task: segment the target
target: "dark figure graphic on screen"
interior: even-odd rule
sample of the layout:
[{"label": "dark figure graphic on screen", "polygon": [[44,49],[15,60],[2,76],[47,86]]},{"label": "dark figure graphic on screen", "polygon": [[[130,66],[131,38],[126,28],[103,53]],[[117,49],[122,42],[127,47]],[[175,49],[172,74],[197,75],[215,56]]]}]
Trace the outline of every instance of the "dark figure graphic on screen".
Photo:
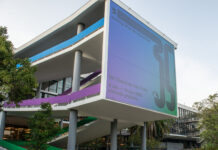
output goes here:
[{"label": "dark figure graphic on screen", "polygon": [[166,85],[165,85],[167,89],[167,90],[170,94],[171,100],[171,102],[168,102],[167,100],[167,106],[169,110],[173,111],[175,108],[175,91],[171,85],[170,84],[170,76],[169,72],[170,74],[169,61],[169,53],[172,53],[172,50],[168,44],[165,44],[164,48],[165,64],[165,69],[166,73],[165,71],[166,80],[165,78]]},{"label": "dark figure graphic on screen", "polygon": [[159,108],[163,108],[165,104],[166,98],[165,92],[169,92],[171,102],[167,101],[167,108],[172,111],[175,109],[175,102],[176,98],[175,95],[175,91],[171,85],[170,84],[170,76],[169,59],[169,53],[173,52],[172,51],[169,45],[166,44],[164,47],[164,50],[162,50],[162,46],[160,45],[155,45],[153,49],[153,53],[155,57],[159,64],[159,68],[160,84],[160,94],[156,91],[153,92],[154,99],[156,104]]},{"label": "dark figure graphic on screen", "polygon": [[159,68],[160,84],[160,96],[155,90],[153,93],[154,99],[156,104],[159,108],[163,108],[165,104],[165,87],[164,83],[165,85],[164,80],[164,62],[161,56],[162,50],[162,46],[160,45],[155,45],[153,51],[153,53],[159,64]]}]

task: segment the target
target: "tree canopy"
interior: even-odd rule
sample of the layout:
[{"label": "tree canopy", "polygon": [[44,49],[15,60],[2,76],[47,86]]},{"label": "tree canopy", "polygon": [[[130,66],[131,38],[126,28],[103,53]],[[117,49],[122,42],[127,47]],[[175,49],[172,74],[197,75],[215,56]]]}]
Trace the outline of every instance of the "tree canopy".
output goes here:
[{"label": "tree canopy", "polygon": [[203,140],[204,140],[203,145],[203,149],[208,150],[217,149],[218,147],[218,94],[213,94],[215,95],[211,95],[206,99],[205,99],[200,102],[196,102],[194,105],[194,107],[198,109],[200,118],[199,127],[201,131],[200,135]]},{"label": "tree canopy", "polygon": [[34,74],[36,72],[36,68],[31,66],[31,64],[28,58],[16,58],[13,53],[13,49],[14,49],[12,42],[8,40],[7,29],[8,28],[4,27],[0,26],[0,105],[2,101],[8,100],[8,102],[13,102],[17,105],[21,100],[33,97],[35,93],[32,89],[37,87],[37,83]]},{"label": "tree canopy", "polygon": [[54,120],[52,117],[52,108],[50,103],[44,103],[40,105],[42,110],[38,112],[36,112],[32,118],[30,118],[29,122],[29,126],[31,130],[30,133],[29,137],[31,142],[30,148],[28,149],[35,150],[46,150],[48,147],[47,142],[51,140],[58,132],[60,130],[59,126],[55,124]]},{"label": "tree canopy", "polygon": [[[157,148],[159,145],[161,140],[163,139],[164,135],[168,133],[171,126],[172,126],[173,120],[169,119],[171,120],[164,120],[154,121],[150,121],[146,123],[146,129],[147,147],[150,148]],[[129,129],[130,131],[130,137],[129,139],[130,145],[141,145],[141,127],[139,126],[134,126]]]}]

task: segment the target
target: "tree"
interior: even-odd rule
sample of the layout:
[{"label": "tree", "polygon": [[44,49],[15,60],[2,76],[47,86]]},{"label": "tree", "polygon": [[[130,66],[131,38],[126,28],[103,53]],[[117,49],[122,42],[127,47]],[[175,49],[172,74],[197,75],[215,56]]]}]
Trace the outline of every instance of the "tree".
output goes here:
[{"label": "tree", "polygon": [[161,140],[164,136],[167,132],[168,133],[170,128],[171,128],[174,121],[175,120],[170,119],[168,120],[163,120],[153,121],[147,122],[147,135],[148,139],[154,138],[157,139]]},{"label": "tree", "polygon": [[213,94],[215,95],[210,95],[207,99],[203,100],[200,102],[196,102],[194,105],[194,107],[198,109],[199,113],[200,120],[199,123],[199,127],[202,132],[200,134],[201,137],[204,141],[203,145],[203,149],[208,150],[214,150],[218,148],[218,94]]},{"label": "tree", "polygon": [[[146,123],[147,139],[147,147],[150,148],[157,148],[164,136],[164,134],[168,133],[170,128],[172,125],[173,120],[160,120],[158,121],[151,121]],[[136,126],[129,128],[130,132],[130,136],[129,141],[131,146],[136,145],[141,145],[141,127],[137,126]]]},{"label": "tree", "polygon": [[36,67],[32,67],[30,62],[28,58],[20,59],[22,58],[15,58],[14,54],[13,53],[13,46],[12,42],[8,40],[7,29],[8,28],[0,26],[0,105],[2,101],[8,100],[8,102],[13,102],[17,105],[21,100],[31,98],[33,97],[35,93],[32,89],[37,87],[37,83],[34,74],[36,71]]},{"label": "tree", "polygon": [[160,145],[160,141],[163,139],[164,135],[168,133],[170,128],[171,128],[174,121],[175,120],[170,119],[168,120],[163,120],[153,121],[147,122],[147,142],[148,148],[156,148]]},{"label": "tree", "polygon": [[29,120],[29,126],[31,130],[29,136],[31,145],[29,149],[34,150],[46,150],[48,147],[47,142],[51,140],[60,130],[60,127],[56,124],[55,123],[53,118],[52,117],[52,108],[50,104],[51,103],[44,103],[42,104],[41,105],[41,111],[35,113],[33,117]]},{"label": "tree", "polygon": [[134,145],[139,145],[137,146],[141,145],[141,127],[139,126],[134,126],[129,128],[130,135],[128,140],[131,147],[136,146]]}]

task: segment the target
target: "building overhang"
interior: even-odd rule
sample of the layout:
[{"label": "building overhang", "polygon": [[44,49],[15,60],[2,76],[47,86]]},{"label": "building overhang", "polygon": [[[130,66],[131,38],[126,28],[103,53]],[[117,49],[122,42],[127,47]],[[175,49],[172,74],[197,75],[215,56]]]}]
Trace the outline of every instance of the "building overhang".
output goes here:
[{"label": "building overhang", "polygon": [[76,35],[77,25],[79,23],[84,23],[88,28],[94,22],[104,17],[104,0],[91,0],[88,2],[74,13],[73,14],[62,21],[58,23],[44,32],[34,38],[28,42],[18,48],[17,47],[14,51],[16,57],[26,58],[27,57],[28,58],[35,55],[39,53],[68,39]]},{"label": "building overhang", "polygon": [[200,137],[192,136],[177,134],[166,134],[164,137],[164,139],[180,140],[189,141],[196,141],[200,140]]}]

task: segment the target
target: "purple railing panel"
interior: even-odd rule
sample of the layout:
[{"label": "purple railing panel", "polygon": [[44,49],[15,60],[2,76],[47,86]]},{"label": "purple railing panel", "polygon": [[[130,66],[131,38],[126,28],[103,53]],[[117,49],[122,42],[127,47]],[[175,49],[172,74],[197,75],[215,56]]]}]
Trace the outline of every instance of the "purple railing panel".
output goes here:
[{"label": "purple railing panel", "polygon": [[[89,81],[97,76],[101,73],[101,70],[100,70],[98,71],[97,71],[93,73],[84,79],[80,82],[80,85],[83,85]],[[69,88],[69,89],[65,91],[61,94],[59,95],[66,95],[71,93],[72,92],[72,88]]]},{"label": "purple railing panel", "polygon": [[69,88],[69,89],[65,91],[61,94],[58,95],[62,96],[60,95],[66,95],[71,93],[72,92],[72,88]]},{"label": "purple railing panel", "polygon": [[93,73],[84,79],[80,82],[80,85],[83,85],[89,81],[97,76],[101,73],[101,70],[100,70],[98,71],[97,71]]},{"label": "purple railing panel", "polygon": [[[44,98],[40,98],[34,99],[24,100],[20,103],[18,104],[21,106],[36,106],[41,105],[41,103],[59,104],[66,103],[71,103],[69,102],[84,98],[88,96],[94,95],[100,93],[100,84],[96,84],[96,85],[91,86],[81,90],[77,92],[75,92],[69,95],[63,95],[54,97]],[[4,106],[5,107],[16,107],[16,105],[14,104],[9,104],[5,103]]]}]

